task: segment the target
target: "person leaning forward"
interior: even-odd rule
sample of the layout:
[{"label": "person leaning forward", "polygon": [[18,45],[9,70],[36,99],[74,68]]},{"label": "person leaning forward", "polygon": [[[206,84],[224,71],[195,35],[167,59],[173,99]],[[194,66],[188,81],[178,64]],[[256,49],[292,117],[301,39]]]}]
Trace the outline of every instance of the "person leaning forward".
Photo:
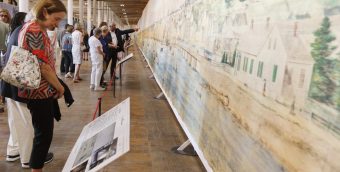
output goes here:
[{"label": "person leaning forward", "polygon": [[64,88],[58,80],[54,66],[55,63],[54,52],[47,34],[47,30],[53,30],[57,27],[59,23],[66,15],[66,9],[63,3],[59,0],[41,0],[36,2],[36,3],[32,10],[33,16],[36,18],[26,23],[25,23],[19,34],[19,40],[23,40],[23,48],[29,51],[33,54],[36,55],[39,60],[41,68],[40,70],[42,77],[39,88],[34,90],[24,89],[19,89],[18,96],[28,99],[27,106],[31,113],[34,132],[34,138],[32,151],[29,165],[32,169],[32,172],[41,172],[53,138],[54,118],[54,100],[62,97],[64,93]]}]

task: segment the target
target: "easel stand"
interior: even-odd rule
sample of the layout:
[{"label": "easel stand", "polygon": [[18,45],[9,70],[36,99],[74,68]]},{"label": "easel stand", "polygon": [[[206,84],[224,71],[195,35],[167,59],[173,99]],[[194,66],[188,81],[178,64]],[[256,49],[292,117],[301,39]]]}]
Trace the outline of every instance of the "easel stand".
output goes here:
[{"label": "easel stand", "polygon": [[99,105],[97,106],[99,106],[98,109],[98,117],[101,116],[101,108],[102,102],[102,98],[98,98]]},{"label": "easel stand", "polygon": [[[120,61],[116,64],[116,69],[119,65],[119,74],[120,86],[122,86],[122,66],[125,62],[129,60],[133,57],[133,53],[130,54],[125,57]],[[116,81],[115,74],[114,74],[111,79],[113,80],[113,96],[115,99],[116,95],[115,97],[116,90],[115,92],[116,86]]]},{"label": "easel stand", "polygon": [[149,79],[155,79],[153,74],[149,76]]},{"label": "easel stand", "polygon": [[197,156],[197,154],[189,140],[188,140],[186,141],[182,144],[183,145],[173,147],[171,150],[175,153],[183,155],[193,156]]},{"label": "easel stand", "polygon": [[160,93],[155,97],[154,98],[159,100],[163,98],[164,98],[164,93],[162,92]]}]

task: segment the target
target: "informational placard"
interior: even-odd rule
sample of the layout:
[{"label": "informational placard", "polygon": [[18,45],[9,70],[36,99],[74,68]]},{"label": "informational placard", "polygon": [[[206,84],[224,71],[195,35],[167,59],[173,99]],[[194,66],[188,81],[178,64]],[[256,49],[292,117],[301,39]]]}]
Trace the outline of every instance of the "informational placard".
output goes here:
[{"label": "informational placard", "polygon": [[84,127],[75,145],[72,150],[64,167],[63,172],[93,172],[99,170],[113,161],[130,150],[130,98],[128,98],[122,102],[99,117],[94,120]]},{"label": "informational placard", "polygon": [[133,53],[130,53],[130,54],[124,57],[124,58],[117,62],[117,66],[122,63],[123,63],[133,57]]}]

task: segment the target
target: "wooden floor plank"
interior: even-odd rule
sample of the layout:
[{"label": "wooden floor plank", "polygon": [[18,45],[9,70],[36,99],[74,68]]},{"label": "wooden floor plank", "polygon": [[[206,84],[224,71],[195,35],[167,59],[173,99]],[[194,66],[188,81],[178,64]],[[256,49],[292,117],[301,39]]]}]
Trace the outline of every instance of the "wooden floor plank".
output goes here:
[{"label": "wooden floor plank", "polygon": [[[111,108],[126,98],[131,97],[131,143],[130,152],[115,161],[103,169],[102,172],[125,172],[129,171],[144,172],[162,172],[166,171],[185,172],[198,172],[205,171],[198,157],[184,156],[172,153],[170,150],[172,147],[182,143],[187,139],[169,106],[165,100],[157,100],[152,97],[157,95],[160,91],[154,79],[148,78],[151,73],[149,69],[145,67],[146,63],[142,58],[136,47],[132,47],[130,51],[134,53],[134,57],[125,64],[123,71],[122,86],[117,81],[116,98],[114,98],[111,91],[108,91],[107,96],[103,98],[102,110],[105,111]],[[70,80],[65,80],[70,87],[76,102],[68,109],[62,101],[59,101],[62,114],[62,121],[55,123],[54,135],[51,150],[55,155],[55,159],[44,167],[46,172],[60,172],[64,165],[72,148],[78,137],[84,125],[91,121],[97,99],[101,94],[101,92],[94,92],[89,90],[90,72],[90,62],[84,62],[81,69],[81,76],[84,80],[79,83],[74,83]],[[7,114],[3,112],[0,116],[0,172],[30,171],[21,169],[19,162],[9,163],[5,161],[6,149],[9,132],[7,121]]]}]

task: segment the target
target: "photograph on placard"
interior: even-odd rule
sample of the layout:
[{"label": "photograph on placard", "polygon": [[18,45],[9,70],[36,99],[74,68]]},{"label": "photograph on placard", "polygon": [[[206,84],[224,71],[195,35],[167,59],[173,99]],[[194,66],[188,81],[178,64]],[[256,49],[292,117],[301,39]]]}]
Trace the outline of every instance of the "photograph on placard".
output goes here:
[{"label": "photograph on placard", "polygon": [[104,160],[108,159],[116,154],[117,148],[118,138],[115,138],[105,145],[104,145],[98,149],[93,152],[91,159],[90,170],[94,168],[103,162]]},{"label": "photograph on placard", "polygon": [[85,161],[79,165],[73,168],[70,172],[85,172],[87,166],[88,160]]}]

